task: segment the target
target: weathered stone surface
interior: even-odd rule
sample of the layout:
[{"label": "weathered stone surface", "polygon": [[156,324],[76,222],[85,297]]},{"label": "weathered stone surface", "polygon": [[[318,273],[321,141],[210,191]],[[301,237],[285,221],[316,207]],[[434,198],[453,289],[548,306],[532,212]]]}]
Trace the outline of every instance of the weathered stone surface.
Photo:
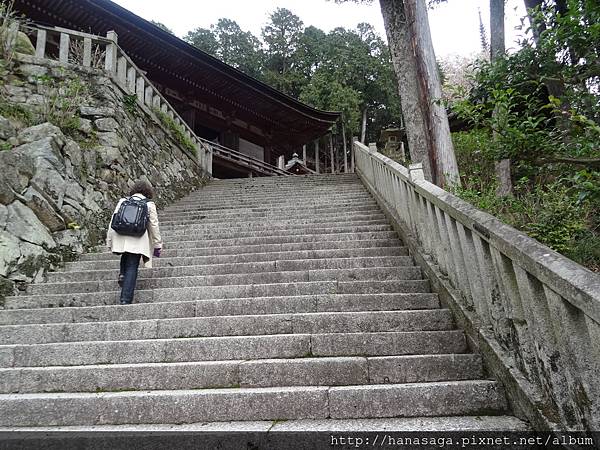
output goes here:
[{"label": "weathered stone surface", "polygon": [[107,117],[109,118],[103,118],[95,120],[94,123],[95,127],[100,131],[110,132],[114,132],[119,126],[119,125],[116,121],[116,120],[111,117]]},{"label": "weathered stone surface", "polygon": [[114,132],[102,132],[97,134],[100,145],[107,147],[120,148],[123,146],[123,142],[121,138]]},{"label": "weathered stone surface", "polygon": [[54,232],[65,229],[64,219],[57,212],[43,195],[34,188],[30,186],[24,194],[23,197],[27,205],[36,215],[41,222],[52,232]]},{"label": "weathered stone surface", "polygon": [[44,225],[29,208],[19,201],[16,201],[8,206],[8,215],[6,227],[6,231],[23,240],[34,244],[46,246],[48,248],[52,248],[56,245],[48,230]]},{"label": "weathered stone surface", "polygon": [[73,166],[77,168],[81,167],[83,162],[83,158],[82,151],[79,145],[74,141],[68,138],[62,150],[63,154],[67,157]]},{"label": "weathered stone surface", "polygon": [[0,139],[8,140],[11,137],[16,136],[16,131],[14,127],[12,125],[9,120],[1,116],[0,117]]},{"label": "weathered stone surface", "polygon": [[104,166],[111,166],[114,162],[119,161],[122,157],[121,153],[118,148],[108,146],[100,146],[95,149],[97,156]]},{"label": "weathered stone surface", "polygon": [[84,106],[80,106],[80,113],[82,116],[95,117],[113,117],[115,114],[115,109],[110,107],[104,107]]},{"label": "weathered stone surface", "polygon": [[[2,267],[11,291],[13,284],[8,278],[21,282],[39,278],[50,261],[59,261],[103,240],[107,218],[105,212],[112,209],[117,198],[137,179],[145,174],[160,193],[160,201],[166,202],[184,194],[201,181],[200,172],[183,152],[174,146],[172,140],[165,139],[164,130],[142,111],[134,117],[123,109],[123,95],[108,77],[89,71],[72,71],[53,62],[41,63],[28,56],[16,55],[13,74],[3,89],[6,101],[34,112],[57,90],[64,93],[65,84],[78,77],[83,85],[79,100],[79,130],[87,140],[84,144],[65,136],[55,124],[46,123],[26,128],[23,123],[0,117],[0,141],[14,148],[0,153],[0,230],[11,235],[10,247],[2,256],[10,259],[10,264],[3,260]],[[173,174],[165,168],[176,164],[182,168],[181,173]],[[64,230],[71,221],[80,226],[81,230]],[[50,84],[45,77],[54,77]],[[4,294],[0,291],[0,305]]]},{"label": "weathered stone surface", "polygon": [[8,212],[7,208],[4,204],[0,204],[0,230],[2,230],[5,228],[7,219],[8,217]]},{"label": "weathered stone surface", "polygon": [[62,138],[64,136],[60,129],[48,122],[40,124],[25,129],[18,134],[18,138],[19,142],[23,144],[30,143],[35,141],[46,140],[49,138],[59,136]]},{"label": "weathered stone surface", "polygon": [[0,276],[7,276],[13,269],[21,255],[20,251],[19,240],[11,233],[4,231],[0,231]]}]

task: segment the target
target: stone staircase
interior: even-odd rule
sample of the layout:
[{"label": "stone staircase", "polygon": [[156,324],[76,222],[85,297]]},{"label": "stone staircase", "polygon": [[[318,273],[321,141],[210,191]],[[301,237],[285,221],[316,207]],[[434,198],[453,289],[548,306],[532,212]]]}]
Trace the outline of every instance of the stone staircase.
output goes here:
[{"label": "stone staircase", "polygon": [[355,175],[261,178],[217,181],[158,213],[166,248],[153,269],[141,269],[133,306],[118,306],[117,258],[108,252],[87,254],[61,271],[48,274],[48,282],[31,285],[25,295],[9,298],[0,316],[0,427],[140,427],[161,424],[173,427],[220,422],[245,421],[290,429],[325,429],[348,426],[352,429],[402,429],[523,430],[528,426],[510,415],[502,387],[486,377],[480,356],[470,353],[463,331],[456,329],[449,310],[444,309],[381,211]]}]

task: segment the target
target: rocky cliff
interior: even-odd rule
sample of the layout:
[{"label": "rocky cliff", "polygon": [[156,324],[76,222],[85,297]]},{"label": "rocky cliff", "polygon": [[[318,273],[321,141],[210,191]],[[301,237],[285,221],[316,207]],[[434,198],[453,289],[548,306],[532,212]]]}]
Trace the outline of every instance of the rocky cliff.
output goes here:
[{"label": "rocky cliff", "polygon": [[18,56],[4,75],[0,89],[0,307],[4,296],[12,293],[25,283],[43,278],[45,272],[104,240],[106,226],[116,201],[136,179],[145,179],[155,187],[159,207],[197,188],[206,179],[194,155],[173,136],[156,115],[106,77],[101,70],[66,67],[53,62]]}]

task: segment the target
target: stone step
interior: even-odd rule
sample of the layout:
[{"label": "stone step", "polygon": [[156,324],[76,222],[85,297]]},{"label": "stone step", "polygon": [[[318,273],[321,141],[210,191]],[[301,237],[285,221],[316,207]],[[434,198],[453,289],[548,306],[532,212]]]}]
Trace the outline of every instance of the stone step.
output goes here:
[{"label": "stone step", "polygon": [[481,380],[467,380],[424,383],[332,387],[326,386],[314,386],[184,390],[87,393],[52,393],[0,394],[0,409],[5,412],[0,417],[0,426],[43,426],[154,423],[190,423],[204,421],[277,420],[312,418],[414,417],[419,416],[502,414],[507,407],[502,389],[495,381]]},{"label": "stone step", "polygon": [[321,312],[403,310],[435,309],[440,307],[437,294],[427,293],[407,293],[403,294],[348,294],[239,298],[171,302],[141,303],[124,306],[119,305],[70,307],[31,309],[10,309],[0,310],[0,325],[13,325],[26,324],[96,322],[154,319],[221,316],[228,315],[242,315],[250,311],[256,314],[283,314]]},{"label": "stone step", "polygon": [[[169,249],[186,248],[198,248],[221,247],[281,244],[296,244],[308,242],[313,243],[325,243],[339,241],[364,241],[368,240],[377,241],[384,240],[393,241],[399,246],[403,245],[394,231],[378,231],[374,232],[349,233],[327,234],[310,234],[286,236],[258,236],[238,238],[218,239],[204,239],[200,238],[194,239],[194,235],[189,237],[190,240],[182,240],[174,241],[164,238],[165,250]],[[100,248],[104,249],[105,247],[101,245]],[[83,253],[82,258],[87,256]]]},{"label": "stone step", "polygon": [[[203,299],[261,297],[271,297],[291,295],[348,294],[409,293],[428,293],[430,288],[428,280],[400,280],[396,281],[326,281],[260,284],[251,284],[216,286],[202,286],[137,290],[134,299],[135,303],[165,302],[167,298],[178,301],[185,301]],[[120,290],[112,291],[59,294],[24,295],[7,297],[5,301],[5,307],[9,309],[74,306],[108,305],[118,303]]]},{"label": "stone step", "polygon": [[[409,274],[413,270],[421,270],[414,266],[412,260],[408,257],[369,257],[363,258],[316,259],[308,260],[284,260],[260,262],[221,264],[213,264],[190,266],[161,267],[152,269],[140,268],[138,274],[138,280],[149,278],[231,274],[248,273],[260,273],[278,271],[312,270],[321,269],[344,269],[348,270],[372,268],[396,268],[401,271],[406,270]],[[51,272],[46,275],[49,283],[93,281],[113,281],[115,277],[115,270],[93,270],[91,271],[67,272]]]},{"label": "stone step", "polygon": [[351,222],[380,219],[385,217],[381,211],[373,210],[347,213],[343,214],[337,213],[311,214],[312,213],[290,214],[282,213],[274,215],[257,214],[251,215],[242,214],[232,215],[219,215],[209,218],[204,215],[197,214],[186,217],[177,217],[165,219],[163,215],[159,215],[161,229],[166,229],[178,225],[189,225],[193,224],[209,226],[237,226],[247,224],[278,223],[293,223],[297,224],[327,222]]},{"label": "stone step", "polygon": [[329,207],[343,204],[368,205],[373,206],[373,200],[370,196],[348,196],[333,198],[324,198],[322,195],[320,198],[296,200],[286,199],[280,199],[279,201],[257,198],[243,198],[227,200],[195,201],[178,202],[162,210],[165,212],[175,212],[183,210],[189,211],[200,210],[216,212],[220,210],[231,211],[238,208],[251,208],[264,207],[279,209],[287,208],[292,211],[297,211],[309,207]]},{"label": "stone step", "polygon": [[[389,257],[408,257],[406,247],[359,247],[359,248],[312,250],[298,250],[273,252],[235,254],[227,254],[203,256],[163,257],[153,259],[153,266],[157,268],[191,265],[226,264],[249,262],[258,262],[288,260],[312,260],[344,258]],[[119,269],[119,259],[109,259],[107,260],[83,261],[72,262],[65,264],[66,270],[71,271]]]},{"label": "stone step", "polygon": [[[335,250],[369,248],[405,248],[399,240],[381,240],[369,239],[367,240],[350,240],[342,241],[338,240],[330,242],[325,241],[289,243],[281,244],[261,244],[237,246],[228,246],[218,247],[212,245],[208,247],[199,247],[189,246],[182,248],[172,248],[165,242],[164,249],[161,255],[162,258],[185,257],[191,256],[234,255],[253,253],[286,252],[293,251],[328,250]],[[79,261],[119,260],[120,256],[111,252],[107,251],[96,253],[83,254]],[[203,241],[196,241],[201,244]]]},{"label": "stone step", "polygon": [[308,206],[325,204],[334,205],[341,202],[347,202],[359,204],[363,201],[372,201],[373,197],[368,192],[363,189],[357,189],[344,192],[332,192],[326,189],[318,190],[314,190],[308,195],[303,192],[287,193],[284,191],[277,189],[272,192],[245,192],[235,195],[221,193],[205,194],[196,198],[192,197],[187,197],[166,208],[167,209],[173,209],[178,206],[189,205],[187,206],[196,205],[200,207],[217,206],[223,205],[228,206],[241,203],[245,206],[252,205],[273,206],[282,206],[287,205],[293,208],[304,205]]},{"label": "stone step", "polygon": [[[163,277],[154,277],[139,279],[136,285],[136,289],[143,290],[207,286],[220,286],[250,284],[266,284],[325,281],[403,281],[422,280],[422,274],[419,268],[376,268],[354,269],[324,269],[284,271],[278,270],[269,272],[210,275]],[[102,280],[31,284],[27,288],[26,292],[31,295],[80,293],[87,292],[101,292],[117,290],[116,272],[110,280]]]},{"label": "stone step", "polygon": [[440,354],[379,357],[343,357],[276,359],[245,361],[236,360],[226,361],[97,365],[64,367],[56,366],[37,368],[16,368],[0,369],[0,393],[69,392],[91,392],[225,388],[241,387],[306,386],[332,386],[470,380],[484,377],[480,355],[466,354]]},{"label": "stone step", "polygon": [[286,334],[255,336],[202,337],[196,338],[72,342],[28,345],[0,345],[0,367],[31,367],[118,364],[156,362],[178,362],[294,358],[344,356],[389,356],[452,353],[467,353],[467,348],[464,332],[457,330],[439,331],[386,332],[368,333]]},{"label": "stone step", "polygon": [[219,202],[210,204],[203,204],[197,201],[194,206],[186,205],[182,206],[178,203],[175,203],[166,208],[159,211],[159,217],[167,217],[173,214],[195,214],[216,216],[222,213],[228,215],[234,214],[239,211],[240,215],[247,211],[272,211],[273,214],[285,213],[287,211],[293,213],[313,210],[317,213],[324,211],[359,211],[363,208],[368,210],[379,209],[377,203],[371,199],[363,199],[359,201],[341,199],[334,202],[326,202],[322,200],[317,200],[295,204],[286,203],[280,204],[267,204],[249,199],[245,201],[241,200],[230,205]]},{"label": "stone step", "polygon": [[225,223],[219,226],[208,224],[182,225],[178,225],[161,228],[161,234],[170,237],[182,235],[188,235],[191,231],[201,236],[206,232],[210,233],[216,229],[221,233],[234,233],[242,231],[258,233],[264,232],[293,230],[294,231],[303,230],[310,231],[315,228],[333,228],[343,226],[356,227],[378,225],[388,226],[388,221],[384,218],[363,219],[354,221],[337,221],[332,218],[325,221],[314,220],[292,221],[288,222],[284,221],[251,223],[235,223],[229,224]]},{"label": "stone step", "polygon": [[[259,230],[249,230],[244,228],[219,230],[214,227],[209,230],[205,230],[200,233],[197,229],[194,234],[197,238],[208,239],[216,239],[254,237],[260,235],[269,237],[272,236],[299,236],[316,233],[326,235],[331,234],[361,232],[393,231],[393,227],[386,223],[380,224],[360,225],[354,224],[350,225],[344,224],[337,224],[323,227],[319,226],[310,226],[282,229],[272,229],[268,228]],[[182,230],[175,232],[171,232],[165,235],[165,239],[171,241],[178,241],[189,240],[190,230]]]},{"label": "stone step", "polygon": [[75,323],[16,325],[0,326],[0,341],[3,345],[18,344],[37,344],[90,341],[113,341],[233,336],[327,333],[429,331],[449,330],[454,326],[450,311],[443,309],[433,310],[401,311],[300,313],[201,317],[145,320]]},{"label": "stone step", "polygon": [[340,214],[366,213],[370,212],[377,213],[382,211],[374,200],[370,203],[362,203],[360,204],[348,203],[336,205],[327,205],[319,207],[313,206],[308,206],[301,210],[297,210],[288,206],[278,208],[256,207],[252,208],[246,207],[241,207],[234,210],[222,210],[210,212],[199,210],[181,210],[170,212],[161,209],[158,214],[161,221],[185,218],[210,219],[249,217],[273,217],[281,215],[288,217],[301,217],[305,215]]},{"label": "stone step", "polygon": [[[387,444],[399,446],[397,441],[389,441],[394,438],[392,432],[430,432],[434,430],[438,432],[480,432],[485,433],[532,432],[529,424],[513,416],[504,415],[486,416],[469,416],[417,417],[363,419],[303,419],[279,421],[253,421],[203,422],[180,424],[144,424],[29,427],[0,427],[0,432],[21,432],[16,437],[22,445],[31,443],[30,448],[40,448],[47,443],[44,432],[77,432],[79,436],[94,437],[98,443],[100,433],[116,433],[135,432],[170,438],[173,432],[204,432],[203,441],[210,448],[215,448],[222,443],[222,433],[244,433],[244,445],[262,442],[261,439],[268,435],[275,448],[289,448],[298,442],[298,436],[290,433],[298,432],[305,433],[300,442],[306,449],[331,448],[331,436],[326,436],[325,441],[317,432],[324,433],[340,432],[353,433],[367,433],[388,432]],[[116,446],[115,440],[109,437],[112,450],[131,448],[131,441],[123,441],[123,446]],[[208,432],[217,432],[213,442],[208,437]],[[310,440],[315,435],[314,445]],[[248,437],[251,433],[255,440]],[[311,436],[307,432],[315,432]]]}]

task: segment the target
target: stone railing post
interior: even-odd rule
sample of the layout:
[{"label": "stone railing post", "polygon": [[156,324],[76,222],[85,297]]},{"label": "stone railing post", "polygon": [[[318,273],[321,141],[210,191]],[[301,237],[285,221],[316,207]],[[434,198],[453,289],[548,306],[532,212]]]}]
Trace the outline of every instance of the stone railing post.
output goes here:
[{"label": "stone railing post", "polygon": [[355,143],[359,140],[357,136],[353,136],[352,138],[351,155],[351,172],[354,173],[355,171]]},{"label": "stone railing post", "polygon": [[421,163],[416,163],[414,164],[410,164],[409,167],[409,174],[411,181],[421,181],[425,179],[424,174],[423,168],[423,164]]},{"label": "stone railing post", "polygon": [[118,38],[116,31],[108,31],[106,37],[112,42],[106,45],[105,66],[105,70],[112,74],[116,72],[117,68],[117,56],[118,46],[117,48]]},{"label": "stone railing post", "polygon": [[36,58],[44,58],[45,56],[46,42],[47,38],[47,34],[46,30],[40,29],[37,30],[36,49],[35,54]]}]

